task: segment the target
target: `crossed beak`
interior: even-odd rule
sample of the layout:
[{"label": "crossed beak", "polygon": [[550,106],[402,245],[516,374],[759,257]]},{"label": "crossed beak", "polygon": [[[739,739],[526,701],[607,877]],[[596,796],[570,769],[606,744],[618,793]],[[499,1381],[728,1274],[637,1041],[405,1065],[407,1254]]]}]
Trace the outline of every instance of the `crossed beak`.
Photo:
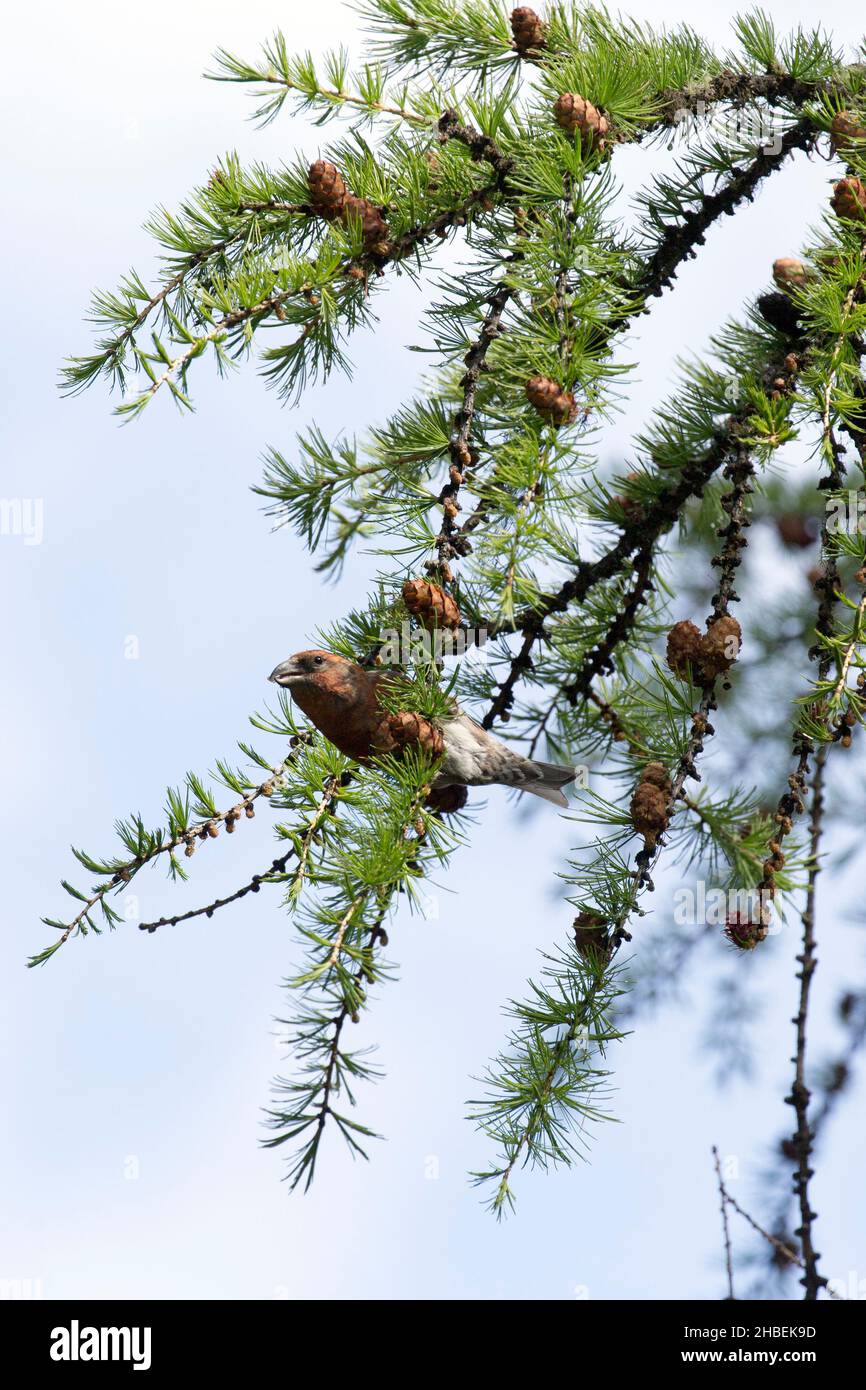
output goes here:
[{"label": "crossed beak", "polygon": [[290,687],[293,682],[302,677],[304,673],[293,658],[288,658],[273,669],[267,680],[283,687]]}]

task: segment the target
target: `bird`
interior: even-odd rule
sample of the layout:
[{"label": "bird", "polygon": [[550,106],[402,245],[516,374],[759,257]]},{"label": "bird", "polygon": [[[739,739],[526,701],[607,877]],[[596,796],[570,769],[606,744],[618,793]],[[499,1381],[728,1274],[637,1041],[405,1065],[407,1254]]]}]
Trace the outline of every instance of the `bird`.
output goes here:
[{"label": "bird", "polygon": [[[362,763],[382,749],[375,744],[385,714],[378,698],[378,685],[389,677],[387,671],[366,668],[336,653],[315,649],[295,653],[275,667],[268,679],[286,690],[319,731],[345,755]],[[575,779],[577,769],[525,758],[497,739],[455,704],[452,713],[441,721],[441,738],[436,745],[442,752],[442,762],[432,786],[436,791],[455,786],[481,786],[497,784],[525,791],[563,808],[569,805],[561,788]],[[419,715],[414,724],[432,730],[431,724]]]}]

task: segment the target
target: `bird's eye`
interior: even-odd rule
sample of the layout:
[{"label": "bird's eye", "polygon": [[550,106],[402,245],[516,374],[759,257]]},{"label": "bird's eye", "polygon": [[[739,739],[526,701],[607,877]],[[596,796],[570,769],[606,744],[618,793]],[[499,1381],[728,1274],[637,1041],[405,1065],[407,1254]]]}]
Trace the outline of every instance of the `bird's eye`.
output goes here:
[{"label": "bird's eye", "polygon": [[317,655],[314,659],[314,664],[317,666],[321,666],[323,663],[323,657]]}]

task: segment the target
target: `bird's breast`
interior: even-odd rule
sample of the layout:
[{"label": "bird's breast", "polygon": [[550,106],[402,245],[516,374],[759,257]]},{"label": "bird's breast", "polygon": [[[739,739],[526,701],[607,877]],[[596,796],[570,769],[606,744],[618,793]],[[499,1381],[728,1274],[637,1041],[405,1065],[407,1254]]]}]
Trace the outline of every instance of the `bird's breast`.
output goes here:
[{"label": "bird's breast", "polygon": [[348,692],[323,689],[314,685],[300,685],[291,689],[291,697],[321,733],[345,755],[354,759],[369,757],[374,719],[370,699],[353,699]]}]

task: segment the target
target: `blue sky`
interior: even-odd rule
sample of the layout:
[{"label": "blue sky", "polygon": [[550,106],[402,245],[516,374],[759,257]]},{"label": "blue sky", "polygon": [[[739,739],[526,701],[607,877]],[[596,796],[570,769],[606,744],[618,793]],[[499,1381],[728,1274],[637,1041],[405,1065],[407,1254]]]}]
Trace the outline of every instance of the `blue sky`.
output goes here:
[{"label": "blue sky", "polygon": [[[400,975],[369,1012],[364,1041],[377,1042],[387,1079],[364,1092],[361,1118],[388,1137],[363,1164],[330,1144],[310,1195],[288,1195],[278,1154],[260,1151],[261,1110],[282,1057],[271,1021],[284,1007],[279,985],[300,957],[276,892],[152,937],[127,924],[110,936],[73,941],[42,970],[26,973],[23,960],[50,935],[37,919],[65,910],[59,879],[73,874],[69,842],[99,853],[111,849],[114,818],[135,811],[158,823],[166,785],[233,752],[274,664],[363,597],[372,561],[359,557],[338,587],[322,587],[293,533],[271,531],[252,492],[267,444],[288,450],[301,424],[357,430],[384,417],[417,380],[418,358],[407,352],[421,299],[406,279],[393,281],[375,330],[354,344],[355,378],[316,385],[297,410],[285,410],[250,366],[223,383],[202,363],[193,381],[197,413],[182,417],[161,398],[135,423],[120,429],[103,388],[64,402],[55,388],[61,358],[89,347],[86,309],[93,286],[112,287],[131,264],[152,281],[156,267],[141,220],[158,202],[173,207],[227,149],[276,163],[299,147],[315,157],[323,134],[288,114],[262,133],[248,123],[245,91],[200,80],[217,45],[248,54],[281,22],[298,50],[351,41],[355,18],[333,0],[307,7],[153,2],[144,21],[121,7],[89,1],[70,10],[34,3],[12,15],[14,64],[3,85],[7,255],[2,496],[42,500],[43,543],[0,536],[4,631],[2,758],[7,780],[0,815],[5,892],[0,1025],[5,1126],[0,1142],[0,1281],[31,1281],[46,1297],[715,1298],[722,1292],[718,1214],[709,1146],[740,1159],[735,1195],[748,1206],[760,1158],[790,1113],[782,1103],[791,1038],[793,933],[780,937],[757,1028],[757,1079],[717,1092],[697,1040],[705,999],[699,980],[677,1011],[647,1020],[615,1052],[617,1123],[601,1129],[589,1163],[569,1172],[520,1176],[517,1216],[497,1227],[464,1176],[488,1160],[487,1144],[461,1117],[478,1075],[504,1038],[503,1002],[520,993],[541,948],[562,936],[570,916],[551,891],[575,829],[546,805],[526,818],[498,791],[477,803],[478,825],[439,889],[436,920],[399,916],[389,937]],[[788,168],[737,222],[718,231],[629,345],[641,363],[629,413],[605,438],[612,458],[673,380],[676,353],[702,345],[740,299],[764,286],[773,257],[797,252],[829,175],[822,163]],[[844,1278],[866,1249],[861,1190],[864,1139],[850,1100],[823,1154],[814,1188],[828,1273]],[[176,890],[155,870],[135,881],[142,917],[176,911],[233,888],[272,857],[267,815],[195,858],[192,884]],[[815,1005],[828,1008],[843,980],[863,978],[860,937],[843,915],[825,914]],[[843,41],[857,40],[861,16],[852,4],[827,3],[820,18]],[[633,4],[631,14],[669,21],[692,16],[688,6]],[[729,5],[716,5],[703,32],[724,43]],[[786,4],[780,23],[813,18],[813,6]],[[827,879],[823,901],[843,902],[847,884]],[[654,905],[663,912],[679,882],[674,871]],[[818,1049],[839,1039],[827,1026],[814,1033]],[[638,172],[634,150],[620,160],[625,177]]]}]

